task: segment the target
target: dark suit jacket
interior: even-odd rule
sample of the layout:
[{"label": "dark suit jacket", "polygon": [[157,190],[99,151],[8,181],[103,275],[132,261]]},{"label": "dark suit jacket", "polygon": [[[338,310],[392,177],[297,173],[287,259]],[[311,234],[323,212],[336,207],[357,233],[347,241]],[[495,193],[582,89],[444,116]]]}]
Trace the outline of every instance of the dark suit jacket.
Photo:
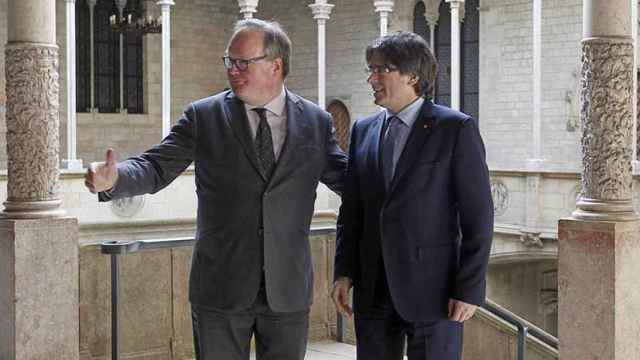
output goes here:
[{"label": "dark suit jacket", "polygon": [[485,151],[475,120],[462,113],[425,101],[399,160],[389,191],[385,191],[380,165],[379,148],[384,112],[357,121],[352,128],[348,167],[340,218],[335,265],[335,277],[346,276],[354,281],[354,306],[356,312],[367,311],[374,298],[380,261],[384,260],[384,267],[393,304],[400,315],[407,321],[429,321],[446,318],[449,297],[480,305],[485,298],[485,277],[493,231],[493,210],[488,169],[485,162]]},{"label": "dark suit jacket", "polygon": [[198,203],[196,243],[194,248],[190,278],[190,302],[200,305],[223,310],[245,309],[254,302],[259,288],[263,265],[269,306],[275,311],[290,312],[307,309],[312,301],[313,277],[308,237],[318,182],[321,181],[334,191],[340,192],[346,167],[346,156],[336,144],[331,116],[307,100],[287,92],[287,135],[273,175],[268,183],[261,175],[243,103],[230,90],[195,102],[189,105],[170,133],[161,143],[139,156],[131,158],[118,164],[119,177],[116,186],[107,194],[101,194],[101,200],[157,192],[169,184],[193,161],[195,165],[195,178]]}]

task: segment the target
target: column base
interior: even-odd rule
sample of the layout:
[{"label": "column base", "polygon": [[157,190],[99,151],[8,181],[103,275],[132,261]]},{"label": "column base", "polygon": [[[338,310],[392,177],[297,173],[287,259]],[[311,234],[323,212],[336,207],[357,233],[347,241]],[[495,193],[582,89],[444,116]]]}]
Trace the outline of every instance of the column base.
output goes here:
[{"label": "column base", "polygon": [[53,219],[19,220],[0,220],[0,357],[4,360],[35,359],[54,359],[77,360],[79,356],[79,326],[78,295],[79,291],[78,258],[78,226],[76,218],[58,218]]},{"label": "column base", "polygon": [[66,160],[62,160],[62,168],[69,170],[79,171],[83,170],[83,161],[80,159],[72,159],[74,160],[64,159]]},{"label": "column base", "polygon": [[4,203],[5,208],[1,214],[0,212],[0,219],[37,219],[61,217],[65,215],[65,211],[60,208],[62,201],[58,199],[53,200],[39,201],[13,201],[9,200]]},{"label": "column base", "polygon": [[637,340],[637,335],[640,331],[640,288],[637,284],[637,276],[640,272],[640,221],[617,222],[564,219],[559,222],[558,242],[559,250],[558,272],[559,316],[560,359],[567,360],[601,359],[624,360],[636,358],[640,351],[640,344]]},{"label": "column base", "polygon": [[572,213],[572,217],[579,220],[594,221],[632,221],[639,220],[640,218],[634,209],[631,200],[609,200],[605,201],[601,200],[585,198],[580,198],[577,203],[577,209]]}]

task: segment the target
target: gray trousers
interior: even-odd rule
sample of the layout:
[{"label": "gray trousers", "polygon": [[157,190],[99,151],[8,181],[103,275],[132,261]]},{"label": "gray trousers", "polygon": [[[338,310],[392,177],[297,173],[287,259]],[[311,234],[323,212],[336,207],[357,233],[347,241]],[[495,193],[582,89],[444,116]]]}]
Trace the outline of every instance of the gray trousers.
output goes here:
[{"label": "gray trousers", "polygon": [[249,360],[251,335],[255,336],[256,354],[257,360],[303,360],[305,355],[308,335],[309,315],[309,310],[298,312],[275,312],[270,309],[267,303],[266,294],[262,286],[255,301],[251,307],[245,310],[233,312],[228,312],[207,308],[192,304],[192,316],[195,352],[197,360]]}]

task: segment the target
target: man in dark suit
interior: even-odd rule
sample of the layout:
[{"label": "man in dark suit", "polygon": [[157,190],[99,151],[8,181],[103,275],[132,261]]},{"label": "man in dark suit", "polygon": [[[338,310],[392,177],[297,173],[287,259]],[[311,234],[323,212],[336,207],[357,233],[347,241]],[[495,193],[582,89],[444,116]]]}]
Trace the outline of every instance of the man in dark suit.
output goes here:
[{"label": "man in dark suit", "polygon": [[370,84],[377,104],[386,109],[376,114],[357,121],[352,128],[348,166],[340,218],[335,264],[335,281],[332,296],[339,310],[346,315],[351,315],[348,299],[349,288],[354,287],[354,308],[358,359],[401,360],[406,336],[409,360],[458,360],[461,354],[463,322],[472,316],[485,297],[485,277],[492,238],[493,210],[485,152],[476,121],[467,115],[432,103],[425,95],[432,95],[436,72],[436,61],[425,41],[415,33],[401,32],[377,40],[366,49]]},{"label": "man in dark suit", "polygon": [[308,329],[308,314],[312,300],[313,278],[308,236],[319,180],[335,191],[340,192],[346,167],[346,157],[336,144],[331,116],[312,103],[284,89],[284,80],[289,70],[290,40],[277,23],[251,19],[238,22],[223,58],[231,90],[191,103],[163,142],[138,156],[116,164],[113,151],[107,151],[107,160],[88,169],[85,185],[93,192],[98,192],[102,201],[158,191],[165,187],[194,161],[198,203],[197,228],[189,285],[197,359],[248,359],[251,335],[255,335],[257,358],[261,360],[300,360],[304,358]]}]

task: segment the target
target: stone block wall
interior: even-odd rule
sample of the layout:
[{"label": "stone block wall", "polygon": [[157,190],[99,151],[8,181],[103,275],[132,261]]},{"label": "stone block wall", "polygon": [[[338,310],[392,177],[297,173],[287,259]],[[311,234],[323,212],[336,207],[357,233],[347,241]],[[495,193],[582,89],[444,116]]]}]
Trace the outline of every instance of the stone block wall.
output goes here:
[{"label": "stone block wall", "polygon": [[[177,248],[145,251],[120,257],[120,339],[121,356],[130,359],[194,359],[190,307],[188,300],[188,278],[191,261],[191,247],[175,247]],[[111,334],[110,321],[111,311],[110,302],[111,286],[109,257],[100,253],[97,243],[80,247],[80,351],[82,360],[110,359]],[[314,301],[310,313],[310,341],[335,339],[335,310],[328,295],[332,281],[332,268],[335,245],[334,235],[318,235],[310,238],[315,277],[314,286]],[[95,240],[106,235],[93,233],[95,229],[84,227],[84,234]],[[111,234],[112,238],[131,239],[126,228],[121,228],[118,234]],[[92,241],[86,238],[80,241],[86,243]],[[147,234],[152,236],[159,228]]]}]

